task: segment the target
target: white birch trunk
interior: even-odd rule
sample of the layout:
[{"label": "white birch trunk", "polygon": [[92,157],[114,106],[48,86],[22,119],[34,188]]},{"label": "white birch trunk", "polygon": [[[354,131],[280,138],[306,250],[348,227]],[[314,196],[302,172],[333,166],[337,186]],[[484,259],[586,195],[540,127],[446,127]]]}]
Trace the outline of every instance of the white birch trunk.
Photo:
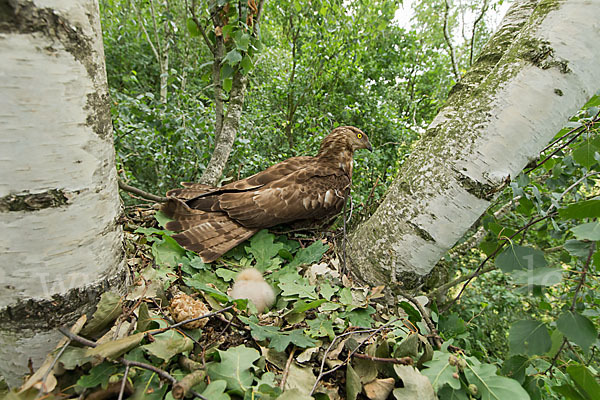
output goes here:
[{"label": "white birch trunk", "polygon": [[0,242],[0,372],[11,386],[19,384],[31,358],[34,369],[61,337],[55,327],[73,323],[82,313],[89,312],[102,292],[122,285],[124,276],[121,228],[116,222],[121,210],[117,187],[111,121],[97,0],[16,0],[1,3],[0,11],[0,224],[2,235]]},{"label": "white birch trunk", "polygon": [[436,117],[405,163],[381,205],[370,219],[360,226],[350,239],[351,248],[349,252],[353,272],[358,278],[372,284],[398,282],[413,288],[429,273],[439,259],[455,244],[490,205],[505,180],[516,176],[544,147],[569,119],[600,87],[600,69],[597,64],[600,51],[600,0],[541,1],[537,0],[518,0],[512,6],[497,33],[493,36],[468,74],[451,92],[447,104]]}]

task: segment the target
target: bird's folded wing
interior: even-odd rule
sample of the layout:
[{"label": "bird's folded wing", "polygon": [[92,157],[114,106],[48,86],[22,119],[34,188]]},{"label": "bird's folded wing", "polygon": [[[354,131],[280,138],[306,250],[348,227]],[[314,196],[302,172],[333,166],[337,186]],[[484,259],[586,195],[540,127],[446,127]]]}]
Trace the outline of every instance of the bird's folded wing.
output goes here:
[{"label": "bird's folded wing", "polygon": [[349,187],[350,179],[344,174],[337,175],[333,174],[324,176],[314,175],[306,180],[303,171],[298,171],[284,178],[252,191],[220,194],[217,206],[213,203],[212,210],[217,208],[242,225],[249,228],[259,228],[268,227],[297,220],[318,219],[325,218],[339,212],[343,204],[345,194]]}]

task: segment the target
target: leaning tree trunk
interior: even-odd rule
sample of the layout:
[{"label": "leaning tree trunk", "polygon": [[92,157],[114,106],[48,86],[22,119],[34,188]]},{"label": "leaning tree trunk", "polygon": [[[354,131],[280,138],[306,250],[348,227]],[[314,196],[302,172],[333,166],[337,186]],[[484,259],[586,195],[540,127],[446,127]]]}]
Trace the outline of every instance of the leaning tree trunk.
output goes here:
[{"label": "leaning tree trunk", "polygon": [[405,163],[384,200],[372,217],[358,228],[351,237],[349,253],[355,275],[368,283],[401,282],[408,288],[417,285],[448,249],[452,247],[487,209],[507,179],[515,177],[530,160],[534,159],[565,123],[600,87],[600,72],[597,56],[600,52],[600,1],[572,1],[518,0],[511,7],[497,32],[483,50],[468,74],[452,90],[446,105],[433,121]]},{"label": "leaning tree trunk", "polygon": [[117,186],[111,123],[97,0],[61,1],[0,0],[0,138],[0,225],[3,229],[0,244],[0,372],[11,386],[16,386],[27,371],[29,360],[36,369],[47,352],[55,346],[61,335],[54,328],[71,323],[93,306],[101,293],[112,287],[121,287],[124,280],[122,233],[117,221],[120,209]]}]

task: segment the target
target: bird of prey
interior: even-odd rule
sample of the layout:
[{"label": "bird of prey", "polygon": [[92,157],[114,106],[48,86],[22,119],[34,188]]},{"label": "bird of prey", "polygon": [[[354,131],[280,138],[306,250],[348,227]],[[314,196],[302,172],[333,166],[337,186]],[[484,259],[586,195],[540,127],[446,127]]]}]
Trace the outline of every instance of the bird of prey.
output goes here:
[{"label": "bird of prey", "polygon": [[172,237],[183,247],[195,252],[207,263],[213,261],[260,230],[286,223],[314,224],[328,220],[340,212],[350,191],[354,150],[372,148],[367,135],[358,128],[350,126],[342,126],[336,128],[324,139],[316,156],[302,156],[290,158],[249,177],[217,188],[195,183],[182,183],[183,188],[174,189],[167,192],[168,201],[163,205],[162,211],[173,220],[166,224],[166,229],[180,232]]}]

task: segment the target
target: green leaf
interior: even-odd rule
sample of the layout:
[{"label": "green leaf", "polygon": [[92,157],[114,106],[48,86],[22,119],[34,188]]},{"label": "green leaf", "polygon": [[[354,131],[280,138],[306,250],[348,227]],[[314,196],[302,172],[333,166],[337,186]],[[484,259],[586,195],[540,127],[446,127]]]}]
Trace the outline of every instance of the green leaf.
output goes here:
[{"label": "green leaf", "polygon": [[422,374],[428,377],[435,391],[438,391],[443,385],[448,384],[452,388],[457,390],[461,388],[461,384],[459,379],[452,376],[456,370],[456,366],[451,366],[448,362],[450,354],[445,352],[435,351],[432,360],[424,363],[424,365],[428,368],[421,371]]},{"label": "green leaf", "polygon": [[319,299],[308,303],[302,300],[295,302],[294,306],[291,312],[300,313],[307,311],[311,309],[319,307],[322,304],[328,300],[323,299]]},{"label": "green leaf", "polygon": [[503,375],[516,380],[521,384],[523,384],[525,380],[526,374],[526,369],[529,364],[529,358],[522,355],[515,355],[504,361],[501,371],[502,375]]},{"label": "green leaf", "polygon": [[303,329],[297,329],[285,333],[285,335],[280,334],[272,337],[269,346],[277,351],[282,352],[287,348],[290,343],[292,343],[300,348],[306,348],[315,346],[316,341],[308,337],[303,333]]},{"label": "green leaf", "polygon": [[120,295],[112,292],[106,292],[101,295],[100,300],[94,313],[91,320],[85,325],[81,333],[83,335],[89,335],[98,332],[117,318],[122,312],[122,300]]},{"label": "green leaf", "polygon": [[194,20],[192,18],[188,18],[186,22],[186,24],[188,31],[192,37],[196,37],[200,35],[200,32],[198,27]]},{"label": "green leaf", "polygon": [[501,376],[496,375],[496,366],[489,364],[472,365],[467,362],[467,367],[464,372],[469,383],[476,385],[482,400],[502,400],[509,399],[530,400],[529,395],[521,385],[516,380]]},{"label": "green leaf", "polygon": [[135,391],[133,396],[128,399],[135,400],[162,400],[170,385],[163,384],[159,376],[154,371],[142,370],[135,375],[134,382],[134,387]]},{"label": "green leaf", "polygon": [[354,370],[351,364],[349,362],[346,369],[346,398],[349,400],[356,400],[358,395],[362,391],[362,386],[360,378],[358,374]]},{"label": "green leaf", "polygon": [[70,346],[66,348],[59,360],[62,364],[63,367],[67,370],[71,370],[75,368],[93,360],[93,357],[86,356],[87,348],[77,347],[72,347]]},{"label": "green leaf", "polygon": [[547,265],[543,252],[534,248],[517,245],[510,245],[496,257],[495,262],[496,267],[500,268],[503,272],[507,273],[521,269],[531,269],[543,267]]},{"label": "green leaf", "polygon": [[212,297],[221,302],[225,303],[231,300],[229,296],[222,292],[207,285],[192,277],[193,278],[184,278],[184,282],[190,287],[208,293]]},{"label": "green leaf", "polygon": [[245,54],[241,62],[241,66],[243,69],[245,73],[247,73],[252,70],[252,69],[254,65],[253,65],[251,57],[247,54]]},{"label": "green leaf", "polygon": [[155,262],[160,266],[164,266],[175,267],[179,264],[188,261],[185,258],[186,250],[179,245],[174,239],[168,236],[163,236],[162,240],[155,242],[152,246],[152,253],[155,259]]},{"label": "green leaf", "polygon": [[108,385],[109,377],[117,372],[117,366],[111,363],[107,362],[102,363],[97,365],[90,370],[87,375],[82,376],[77,380],[77,385],[86,388],[92,388],[101,385],[104,389]]},{"label": "green leaf", "polygon": [[541,322],[533,320],[521,320],[512,325],[509,332],[509,340],[510,352],[513,354],[525,354],[530,356],[537,355],[541,355],[547,352],[550,348],[552,344],[551,339],[545,324]]},{"label": "green leaf", "polygon": [[227,53],[223,60],[223,61],[228,63],[231,67],[233,67],[239,63],[242,59],[242,55],[237,49],[233,49]]},{"label": "green leaf", "polygon": [[586,317],[576,312],[568,310],[562,313],[556,322],[558,330],[565,335],[567,339],[575,343],[581,347],[583,351],[587,353],[591,345],[593,344],[597,337],[597,331],[593,323]]},{"label": "green leaf", "polygon": [[317,318],[311,320],[307,320],[306,322],[310,328],[306,332],[312,337],[321,337],[328,336],[332,341],[335,336],[334,327],[333,328],[334,321],[327,315],[317,314]]},{"label": "green leaf", "polygon": [[225,78],[223,82],[223,89],[227,92],[228,92],[232,89],[232,85],[233,81],[232,78]]},{"label": "green leaf", "polygon": [[285,297],[292,296],[297,296],[301,298],[307,298],[317,300],[318,297],[315,291],[315,285],[310,285],[306,279],[302,278],[296,273],[292,273],[281,276],[278,286],[282,291],[281,295]]},{"label": "green leaf", "polygon": [[457,313],[452,313],[447,316],[444,315],[440,317],[439,325],[439,329],[450,337],[456,337],[461,334],[467,331],[466,323],[459,317]]},{"label": "green leaf", "polygon": [[588,242],[578,241],[580,240],[569,239],[571,240],[567,240],[563,246],[566,251],[571,255],[576,257],[587,258],[592,243]]},{"label": "green leaf", "polygon": [[253,255],[256,261],[256,267],[259,271],[264,272],[270,267],[272,263],[271,259],[277,256],[280,250],[284,247],[284,243],[274,243],[275,235],[271,234],[265,229],[260,231],[250,239],[250,246],[244,247],[248,253]]},{"label": "green leaf", "polygon": [[393,393],[396,399],[411,400],[434,400],[438,398],[435,395],[433,387],[428,378],[422,374],[415,368],[411,366],[399,365],[394,365],[394,370],[397,375],[403,382],[403,387],[395,389]]},{"label": "green leaf", "polygon": [[172,329],[166,332],[153,336],[154,342],[141,347],[151,354],[165,361],[169,361],[171,358],[180,353],[191,350],[193,346],[193,341],[187,337]]},{"label": "green leaf", "polygon": [[563,270],[560,268],[544,267],[542,268],[538,268],[531,270],[517,270],[512,273],[512,277],[514,282],[519,284],[549,286],[556,285],[562,281]]},{"label": "green leaf", "polygon": [[303,348],[314,346],[316,342],[312,339],[304,335],[302,329],[298,329],[287,332],[282,332],[277,326],[264,326],[258,325],[258,320],[255,316],[249,317],[239,316],[239,319],[251,328],[251,335],[258,341],[269,339],[269,347],[273,348],[277,351],[281,352],[285,350],[290,343],[294,343],[297,346]]},{"label": "green leaf", "polygon": [[420,313],[412,304],[404,300],[399,303],[399,307],[403,309],[407,314],[411,322],[416,323],[421,321],[422,317]]},{"label": "green leaf", "polygon": [[[465,389],[461,388],[458,390],[454,389],[447,385],[445,385],[437,392],[439,399],[448,400],[470,400]],[[396,400],[403,400],[397,397]]]},{"label": "green leaf", "polygon": [[571,229],[575,237],[580,240],[587,240],[596,241],[600,240],[600,221],[595,221],[597,222],[592,222],[579,225]]},{"label": "green leaf", "polygon": [[144,337],[144,333],[142,332],[116,340],[103,343],[94,348],[87,349],[86,356],[91,357],[96,356],[109,359],[114,359],[122,355],[140,343]]},{"label": "green leaf", "polygon": [[236,48],[244,52],[248,51],[248,46],[251,38],[250,34],[246,33],[244,33],[237,39],[236,40]]},{"label": "green leaf", "polygon": [[318,262],[329,248],[329,246],[320,241],[316,241],[308,247],[301,249],[297,252],[295,257],[293,261],[288,265],[291,267],[298,267],[304,265],[310,265]]},{"label": "green leaf", "polygon": [[371,315],[375,313],[375,309],[369,305],[366,309],[355,309],[339,316],[346,319],[352,326],[366,327],[370,327],[374,321]]},{"label": "green leaf", "polygon": [[567,372],[576,384],[579,391],[586,395],[588,399],[595,399],[600,393],[600,385],[597,381],[595,377],[589,370],[586,366],[582,365],[571,365],[567,368]]},{"label": "green leaf", "polygon": [[572,156],[575,161],[588,169],[596,163],[595,154],[600,151],[600,149],[591,142],[587,141],[580,146],[572,152]]},{"label": "green leaf", "polygon": [[567,384],[563,384],[565,385],[558,386],[554,386],[552,387],[553,391],[564,396],[567,400],[589,400],[584,397],[573,387]]},{"label": "green leaf", "polygon": [[223,380],[227,382],[227,387],[232,393],[243,396],[246,391],[250,389],[254,378],[252,371],[255,367],[254,362],[260,358],[260,354],[257,350],[240,345],[236,347],[230,348],[226,351],[218,350],[220,358],[220,362],[208,365],[208,374],[212,380]]},{"label": "green leaf", "polygon": [[215,271],[215,274],[227,282],[230,282],[234,280],[236,275],[237,275],[237,272],[224,268],[220,268]]},{"label": "green leaf", "polygon": [[[167,222],[172,221],[172,219],[166,216],[163,212],[159,210],[159,211],[156,212],[154,216],[160,226],[164,228]],[[165,230],[164,229],[163,234],[166,234],[170,232],[171,231]]]},{"label": "green leaf", "polygon": [[224,380],[213,380],[205,389],[201,394],[207,399],[216,400],[230,400],[230,396],[225,393],[227,386],[227,382]]},{"label": "green leaf", "polygon": [[142,332],[146,331],[151,323],[152,323],[152,319],[150,315],[147,303],[143,302],[138,309],[138,310],[137,326],[136,327],[137,331]]},{"label": "green leaf", "polygon": [[564,208],[558,210],[561,217],[567,219],[571,218],[576,219],[591,218],[600,217],[600,200],[596,199],[581,201],[570,205]]}]

